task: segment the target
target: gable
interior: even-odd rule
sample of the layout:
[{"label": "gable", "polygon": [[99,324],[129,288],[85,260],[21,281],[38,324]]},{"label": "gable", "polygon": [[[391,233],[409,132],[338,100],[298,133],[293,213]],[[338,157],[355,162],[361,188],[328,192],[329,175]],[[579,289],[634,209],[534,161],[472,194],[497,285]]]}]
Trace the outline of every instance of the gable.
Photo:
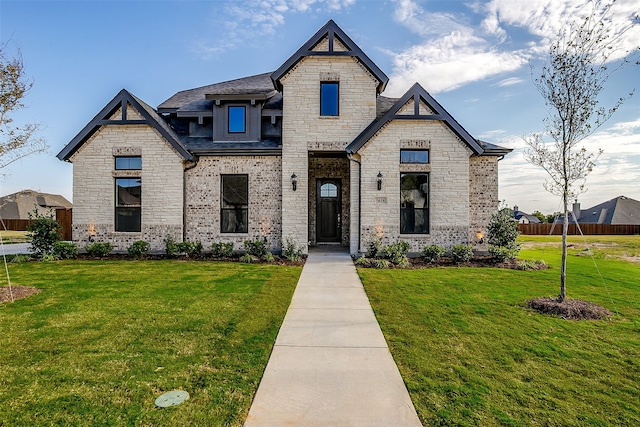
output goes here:
[{"label": "gable", "polygon": [[60,160],[69,161],[73,154],[85,144],[103,125],[148,125],[157,130],[173,149],[185,160],[191,160],[193,157],[182,144],[175,133],[157,113],[149,106],[124,89],[122,89],[57,155]]},{"label": "gable", "polygon": [[482,145],[474,138],[425,90],[417,83],[396,102],[384,115],[373,122],[363,131],[346,148],[347,152],[351,154],[357,153],[372,137],[391,121],[396,120],[412,120],[435,121],[441,122],[450,130],[476,155],[482,155],[484,152]]},{"label": "gable", "polygon": [[378,93],[382,93],[389,79],[354,42],[344,32],[333,20],[330,20],[295,53],[281,66],[277,70],[271,74],[271,79],[278,90],[282,91],[281,79],[305,57],[331,56],[336,57],[352,57],[371,73],[371,74],[378,82],[377,89]]}]

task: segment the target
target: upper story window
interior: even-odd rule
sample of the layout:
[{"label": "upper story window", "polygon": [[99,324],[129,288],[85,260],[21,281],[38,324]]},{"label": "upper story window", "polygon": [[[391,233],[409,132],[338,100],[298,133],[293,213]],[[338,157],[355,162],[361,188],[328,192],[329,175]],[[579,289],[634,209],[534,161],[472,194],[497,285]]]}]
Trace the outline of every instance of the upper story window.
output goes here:
[{"label": "upper story window", "polygon": [[429,150],[404,150],[404,149],[400,151],[400,163],[408,163],[429,164]]},{"label": "upper story window", "polygon": [[115,170],[142,170],[142,163],[141,156],[119,156],[115,158]]},{"label": "upper story window", "polygon": [[321,82],[320,87],[320,116],[339,116],[339,82]]},{"label": "upper story window", "polygon": [[228,106],[228,133],[246,133],[246,106]]}]

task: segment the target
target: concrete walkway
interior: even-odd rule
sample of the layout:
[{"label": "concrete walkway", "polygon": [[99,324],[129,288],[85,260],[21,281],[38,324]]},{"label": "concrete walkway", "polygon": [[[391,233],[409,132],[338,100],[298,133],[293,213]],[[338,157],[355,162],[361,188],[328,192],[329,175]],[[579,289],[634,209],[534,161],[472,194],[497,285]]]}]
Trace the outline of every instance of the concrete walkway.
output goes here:
[{"label": "concrete walkway", "polygon": [[373,426],[396,427],[421,425],[402,379],[390,353],[349,254],[345,252],[332,252],[312,249],[305,265],[247,419],[244,427],[269,426]]}]

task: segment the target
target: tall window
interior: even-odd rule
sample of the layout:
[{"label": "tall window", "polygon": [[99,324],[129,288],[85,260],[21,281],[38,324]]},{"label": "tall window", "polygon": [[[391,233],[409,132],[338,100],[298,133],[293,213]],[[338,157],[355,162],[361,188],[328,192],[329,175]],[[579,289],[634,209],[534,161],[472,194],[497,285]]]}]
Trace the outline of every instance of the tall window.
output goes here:
[{"label": "tall window", "polygon": [[320,116],[339,116],[339,82],[321,82],[320,87]]},{"label": "tall window", "polygon": [[429,174],[423,173],[401,173],[400,204],[400,230],[402,234],[429,234]]},{"label": "tall window", "polygon": [[401,156],[400,163],[408,163],[429,164],[429,150],[406,150],[404,149],[400,151]]},{"label": "tall window", "polygon": [[221,233],[248,233],[248,175],[221,175]]},{"label": "tall window", "polygon": [[228,106],[228,133],[246,133],[246,106]]},{"label": "tall window", "polygon": [[142,170],[142,163],[141,156],[119,156],[115,158],[115,170]]},{"label": "tall window", "polygon": [[115,178],[116,190],[115,225],[115,231],[122,232],[141,232],[141,178]]}]

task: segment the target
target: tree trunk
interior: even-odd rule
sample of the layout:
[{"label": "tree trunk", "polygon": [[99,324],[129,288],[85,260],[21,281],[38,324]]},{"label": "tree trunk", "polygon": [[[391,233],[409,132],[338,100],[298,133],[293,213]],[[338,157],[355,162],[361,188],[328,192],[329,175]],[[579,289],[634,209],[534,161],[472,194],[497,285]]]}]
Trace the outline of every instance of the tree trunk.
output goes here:
[{"label": "tree trunk", "polygon": [[568,219],[568,202],[566,192],[563,198],[564,217],[563,222],[562,245],[562,259],[561,264],[560,287],[560,293],[557,298],[558,302],[563,302],[566,297],[566,272],[567,250]]}]

